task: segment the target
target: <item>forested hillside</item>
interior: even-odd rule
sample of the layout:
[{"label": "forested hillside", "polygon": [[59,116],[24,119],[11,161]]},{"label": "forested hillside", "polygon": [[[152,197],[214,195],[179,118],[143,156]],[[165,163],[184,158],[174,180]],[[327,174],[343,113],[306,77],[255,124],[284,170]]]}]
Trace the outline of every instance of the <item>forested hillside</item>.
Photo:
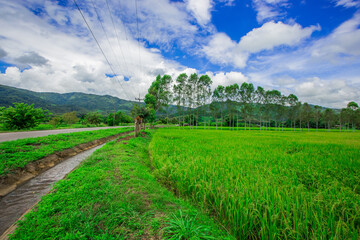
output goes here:
[{"label": "forested hillside", "polygon": [[133,102],[106,95],[100,96],[100,95],[80,93],[78,92],[59,94],[61,93],[43,92],[36,92],[3,85],[0,85],[0,107],[9,107],[15,102],[20,102],[29,104],[33,104],[37,107],[50,110],[53,114],[63,114],[61,113],[76,111],[80,113],[85,113],[93,111],[100,111],[106,113],[113,112],[114,110],[129,113],[133,105]]}]

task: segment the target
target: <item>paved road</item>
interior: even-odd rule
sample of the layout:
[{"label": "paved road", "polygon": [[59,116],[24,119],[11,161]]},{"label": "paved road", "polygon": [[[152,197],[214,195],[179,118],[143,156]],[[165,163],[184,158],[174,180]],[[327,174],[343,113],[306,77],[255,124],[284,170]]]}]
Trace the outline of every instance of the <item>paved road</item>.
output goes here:
[{"label": "paved road", "polygon": [[29,138],[40,137],[57,134],[64,133],[68,133],[86,131],[90,131],[103,129],[116,128],[129,127],[127,126],[118,126],[114,127],[104,127],[84,128],[68,129],[48,130],[36,131],[18,132],[0,133],[0,142],[9,141],[20,139]]}]

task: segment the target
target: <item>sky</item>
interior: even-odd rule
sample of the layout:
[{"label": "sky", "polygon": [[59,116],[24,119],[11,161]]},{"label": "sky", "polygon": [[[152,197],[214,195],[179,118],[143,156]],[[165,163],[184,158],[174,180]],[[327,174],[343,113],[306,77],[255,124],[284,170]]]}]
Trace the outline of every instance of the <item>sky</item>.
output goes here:
[{"label": "sky", "polygon": [[349,101],[360,102],[360,0],[183,0],[76,0],[96,40],[92,35],[73,0],[52,1],[48,0],[0,0],[0,84],[36,91],[59,92],[82,92],[102,95],[106,94],[129,100],[144,96],[157,75],[169,74],[175,79],[181,73],[209,74],[213,82],[212,88],[222,85],[252,83],[256,86],[261,86],[267,90],[276,89],[287,95],[291,93],[297,95],[300,101],[332,108],[344,108]]}]

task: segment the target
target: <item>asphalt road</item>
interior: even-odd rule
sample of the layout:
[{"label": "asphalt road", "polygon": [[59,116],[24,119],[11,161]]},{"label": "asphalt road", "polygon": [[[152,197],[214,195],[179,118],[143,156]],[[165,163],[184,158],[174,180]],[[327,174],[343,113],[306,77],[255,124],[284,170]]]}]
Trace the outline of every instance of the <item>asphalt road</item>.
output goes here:
[{"label": "asphalt road", "polygon": [[129,127],[127,126],[117,126],[115,127],[102,127],[86,128],[66,129],[48,130],[36,131],[16,132],[0,133],[0,142],[11,141],[19,139],[30,138],[41,137],[45,136],[58,134],[63,133],[68,133],[86,131],[90,131],[103,129],[118,128]]}]

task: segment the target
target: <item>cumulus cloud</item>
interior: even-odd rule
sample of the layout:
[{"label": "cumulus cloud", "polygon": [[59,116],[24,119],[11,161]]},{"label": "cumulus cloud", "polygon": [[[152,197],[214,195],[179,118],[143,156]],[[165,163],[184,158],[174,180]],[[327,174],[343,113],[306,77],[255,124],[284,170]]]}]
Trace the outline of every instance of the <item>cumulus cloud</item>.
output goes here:
[{"label": "cumulus cloud", "polygon": [[[113,74],[76,9],[58,5],[54,2],[40,0],[36,2],[32,1],[16,2],[3,2],[0,11],[0,23],[2,27],[0,45],[7,50],[6,62],[18,66],[7,69],[0,77],[0,83],[12,86],[38,91],[68,92],[77,91],[88,93],[107,94],[131,100],[139,94],[144,95],[157,73],[169,74],[178,73],[187,68],[162,56],[160,49],[147,49],[145,43],[137,41],[133,25],[134,19],[130,19],[131,23],[124,25],[115,9],[113,15],[119,35],[118,39],[108,14],[102,8],[98,8],[108,39],[105,36],[96,16],[93,8],[86,9],[87,5],[80,5],[90,25],[115,72],[116,77],[106,77]],[[151,24],[141,20],[147,14],[158,15],[152,19],[161,25],[152,24],[152,26],[158,29],[149,29],[154,35],[149,37],[149,41],[169,41],[181,32],[190,34],[197,29],[187,22],[189,17],[185,12],[180,10],[182,6],[177,6],[164,0],[144,0],[139,10],[140,28],[146,28],[146,24]],[[121,1],[125,8],[135,11],[134,6],[127,1]],[[36,14],[30,9],[36,9],[41,5],[40,13]],[[174,36],[166,32],[174,29]],[[170,37],[161,39],[162,34]],[[23,69],[26,65],[32,67],[28,69]],[[164,31],[159,36],[155,34]],[[125,76],[130,81],[124,81]]]},{"label": "cumulus cloud", "polygon": [[200,25],[204,25],[210,22],[211,18],[211,14],[210,12],[213,4],[212,0],[187,0],[187,9],[192,12],[193,16],[195,17],[197,21]]},{"label": "cumulus cloud", "polygon": [[225,33],[218,33],[213,36],[209,42],[209,44],[202,49],[211,62],[220,64],[231,65],[241,68],[245,67],[248,59],[251,53],[256,53],[265,50],[271,50],[278,46],[284,45],[287,46],[295,46],[305,39],[309,38],[314,31],[320,30],[320,26],[312,26],[304,28],[296,23],[291,25],[280,22],[276,23],[272,21],[266,23],[259,28],[255,28],[244,36],[241,39],[238,43],[231,40]]},{"label": "cumulus cloud", "polygon": [[310,102],[310,103],[324,106],[328,106],[340,108],[344,107],[347,103],[351,101],[355,101],[359,102],[360,98],[358,94],[360,90],[359,88],[355,88],[349,85],[345,80],[339,79],[327,80],[321,79],[317,77],[312,78],[308,79],[295,87],[295,94],[304,102]]},{"label": "cumulus cloud", "polygon": [[209,72],[205,73],[211,78],[213,82],[212,87],[213,89],[217,87],[219,85],[227,86],[230,85],[237,83],[239,85],[240,85],[244,82],[248,82],[249,81],[248,77],[243,74],[244,73],[231,71],[229,72],[219,72],[215,73]]},{"label": "cumulus cloud", "polygon": [[226,65],[233,65],[242,68],[246,66],[246,62],[248,57],[248,53],[240,51],[237,47],[237,42],[233,41],[224,33],[217,33],[212,37],[207,46],[204,46],[203,51],[208,59],[212,62],[217,64]]},{"label": "cumulus cloud", "polygon": [[262,50],[270,50],[277,46],[282,45],[293,46],[299,44],[302,40],[310,37],[312,33],[316,30],[320,30],[320,26],[312,26],[304,28],[300,25],[296,23],[292,25],[282,23],[281,21],[276,23],[273,21],[264,24],[262,27],[254,29],[241,38],[239,43],[239,47],[244,51],[252,52],[253,53],[258,52]]}]

